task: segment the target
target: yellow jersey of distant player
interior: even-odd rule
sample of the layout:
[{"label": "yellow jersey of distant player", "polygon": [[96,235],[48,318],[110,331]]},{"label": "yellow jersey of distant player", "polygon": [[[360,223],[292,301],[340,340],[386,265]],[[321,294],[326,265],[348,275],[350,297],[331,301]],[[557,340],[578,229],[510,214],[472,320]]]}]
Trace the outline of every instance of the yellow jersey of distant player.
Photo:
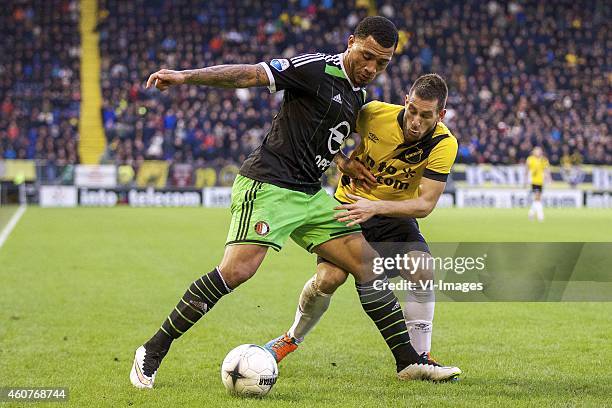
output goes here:
[{"label": "yellow jersey of distant player", "polygon": [[404,137],[403,128],[404,106],[375,101],[365,104],[358,116],[356,130],[361,136],[361,142],[351,156],[365,165],[376,178],[378,185],[369,192],[359,187],[352,191],[350,185],[350,179],[344,175],[340,180],[335,195],[337,199],[343,202],[354,202],[345,195],[351,193],[372,200],[404,200],[416,198],[419,194],[419,187],[422,177],[445,182],[455,160],[458,148],[457,140],[446,126],[441,122],[429,133],[416,142],[407,144]]},{"label": "yellow jersey of distant player", "polygon": [[544,182],[544,177],[545,171],[549,166],[548,160],[544,157],[538,157],[531,155],[526,159],[526,164],[529,170],[531,178],[531,184],[534,185],[542,186]]}]

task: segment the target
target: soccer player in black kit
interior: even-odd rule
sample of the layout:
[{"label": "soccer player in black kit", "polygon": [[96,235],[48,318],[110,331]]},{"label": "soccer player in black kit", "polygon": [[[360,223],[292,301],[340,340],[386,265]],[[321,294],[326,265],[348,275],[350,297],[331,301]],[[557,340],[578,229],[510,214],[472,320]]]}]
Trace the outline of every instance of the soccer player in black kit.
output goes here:
[{"label": "soccer player in black kit", "polygon": [[455,367],[445,367],[416,352],[410,343],[406,326],[394,325],[390,327],[388,322],[403,320],[402,309],[392,291],[374,289],[374,281],[385,280],[373,272],[373,259],[378,255],[364,239],[359,228],[348,227],[334,218],[337,202],[321,188],[320,177],[334,160],[342,172],[353,178],[374,184],[376,180],[359,162],[346,158],[340,151],[341,144],[355,129],[357,114],[365,102],[364,87],[387,68],[398,40],[397,30],[393,23],[383,17],[376,16],[363,19],[349,38],[347,51],[336,55],[314,53],[252,65],[223,65],[184,71],[161,70],[152,74],[147,81],[147,87],[155,86],[162,91],[173,85],[189,84],[236,88],[267,86],[271,92],[285,90],[281,108],[262,144],[245,161],[233,185],[231,211],[232,217],[223,258],[218,266],[192,283],[156,333],[136,351],[130,377],[132,384],[139,388],[152,388],[158,368],[173,341],[190,328],[221,299],[255,274],[270,247],[278,251],[289,237],[305,249],[325,258],[354,276],[358,294],[364,310],[377,326],[395,358],[398,377],[403,380],[422,379],[441,381],[453,378],[461,371]]}]

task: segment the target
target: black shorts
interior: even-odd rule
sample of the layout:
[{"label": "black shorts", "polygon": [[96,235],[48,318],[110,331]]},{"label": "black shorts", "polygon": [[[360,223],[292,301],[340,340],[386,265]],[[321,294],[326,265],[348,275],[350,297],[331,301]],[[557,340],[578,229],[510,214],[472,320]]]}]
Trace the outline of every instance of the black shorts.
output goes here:
[{"label": "black shorts", "polygon": [[542,185],[538,185],[532,184],[532,192],[537,192],[541,193],[542,191],[542,187],[543,187]]},{"label": "black shorts", "polygon": [[[402,256],[411,251],[419,251],[430,253],[430,250],[424,238],[419,229],[418,223],[415,218],[401,217],[375,216],[360,225],[365,238],[381,257],[394,257],[398,255]],[[387,271],[387,276],[391,278],[399,275],[399,271]],[[324,258],[317,256],[317,263],[326,262]]]}]

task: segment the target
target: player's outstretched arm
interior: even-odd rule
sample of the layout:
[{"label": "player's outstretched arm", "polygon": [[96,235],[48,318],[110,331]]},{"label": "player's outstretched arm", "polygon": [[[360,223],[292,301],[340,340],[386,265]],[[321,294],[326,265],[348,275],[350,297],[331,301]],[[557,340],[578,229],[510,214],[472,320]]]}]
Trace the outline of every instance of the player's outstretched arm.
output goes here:
[{"label": "player's outstretched arm", "polygon": [[269,86],[269,80],[263,67],[259,64],[253,65],[237,64],[235,65],[221,65],[191,70],[185,70],[179,71],[163,69],[151,74],[146,83],[146,88],[154,86],[163,92],[171,86],[185,84],[203,85],[224,88],[245,88],[263,86]]}]

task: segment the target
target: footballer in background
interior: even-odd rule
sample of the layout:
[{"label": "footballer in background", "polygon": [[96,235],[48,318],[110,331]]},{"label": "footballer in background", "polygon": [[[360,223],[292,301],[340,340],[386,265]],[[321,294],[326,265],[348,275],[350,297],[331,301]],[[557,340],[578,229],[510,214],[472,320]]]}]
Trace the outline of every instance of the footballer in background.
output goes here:
[{"label": "footballer in background", "polygon": [[526,170],[531,181],[531,186],[533,195],[532,199],[532,203],[528,213],[529,220],[533,220],[535,216],[539,222],[544,220],[543,204],[541,198],[544,184],[550,182],[551,178],[549,168],[549,163],[547,159],[543,154],[541,147],[535,147],[526,161]]}]

